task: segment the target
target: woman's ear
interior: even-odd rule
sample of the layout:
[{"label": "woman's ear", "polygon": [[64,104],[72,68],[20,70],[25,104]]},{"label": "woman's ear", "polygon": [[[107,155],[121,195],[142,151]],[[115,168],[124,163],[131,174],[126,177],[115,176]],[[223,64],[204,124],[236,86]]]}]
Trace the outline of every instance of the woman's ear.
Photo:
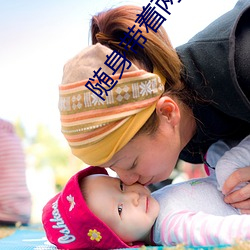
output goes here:
[{"label": "woman's ear", "polygon": [[156,112],[159,118],[164,120],[174,126],[178,124],[180,121],[180,110],[178,105],[173,99],[168,96],[162,96],[158,101],[156,105]]}]

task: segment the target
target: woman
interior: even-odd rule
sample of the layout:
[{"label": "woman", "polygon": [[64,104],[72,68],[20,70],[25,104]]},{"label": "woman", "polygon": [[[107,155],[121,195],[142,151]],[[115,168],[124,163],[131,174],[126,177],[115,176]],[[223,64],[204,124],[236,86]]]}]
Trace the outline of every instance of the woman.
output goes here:
[{"label": "woman", "polygon": [[[172,47],[167,35],[163,28],[158,29],[157,33],[151,31],[147,33],[146,28],[135,22],[137,16],[142,12],[141,8],[133,6],[124,6],[103,12],[92,18],[92,41],[94,45],[78,54],[65,65],[62,85],[60,87],[60,105],[62,130],[72,149],[72,152],[87,164],[110,168],[117,172],[121,179],[128,185],[137,182],[147,185],[161,181],[169,177],[179,157],[189,162],[198,163],[203,162],[203,157],[210,145],[220,139],[234,139],[241,140],[250,133],[249,73],[250,57],[249,41],[250,33],[250,0],[238,1],[234,9],[217,20],[183,46],[178,47],[176,52]],[[109,76],[119,80],[115,87],[109,92],[105,91],[106,99],[97,98],[85,87],[93,80],[96,75],[99,80]],[[250,184],[244,188],[229,195],[224,199],[228,203],[233,203],[235,207],[242,209],[250,209],[249,193]],[[232,188],[240,182],[250,180],[250,167],[237,171],[229,177],[225,184],[225,189],[229,193]],[[108,60],[115,51],[130,60],[125,62],[124,73],[118,70],[114,75],[114,68],[108,67]],[[135,44],[128,46],[132,36],[125,38],[130,29],[131,34],[136,35],[136,30],[140,32]],[[97,76],[101,69],[106,75]],[[100,92],[103,98],[105,93]]]}]

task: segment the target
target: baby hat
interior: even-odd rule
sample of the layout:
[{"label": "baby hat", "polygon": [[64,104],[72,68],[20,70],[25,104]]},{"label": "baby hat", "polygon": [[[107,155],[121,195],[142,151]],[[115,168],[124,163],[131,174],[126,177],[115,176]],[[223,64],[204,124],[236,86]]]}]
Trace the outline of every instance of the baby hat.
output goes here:
[{"label": "baby hat", "polygon": [[[110,160],[116,152],[117,152],[129,142],[145,123],[154,111],[158,100],[164,91],[165,80],[156,69],[152,73],[141,70],[123,56],[116,51],[98,43],[84,49],[74,57],[68,61],[64,67],[62,83],[59,87],[59,107],[61,123],[61,131],[68,142],[73,154],[89,165],[98,166]],[[108,62],[112,60],[112,65]]]},{"label": "baby hat", "polygon": [[[103,174],[108,175],[107,171],[103,168],[91,166],[80,171],[70,178],[63,190],[48,202],[43,209],[42,220],[47,237],[49,241],[60,249],[105,249],[132,248],[123,242],[110,228],[91,212],[87,205],[80,188],[79,181],[86,176],[97,174]],[[132,246],[137,248],[138,246]]]}]

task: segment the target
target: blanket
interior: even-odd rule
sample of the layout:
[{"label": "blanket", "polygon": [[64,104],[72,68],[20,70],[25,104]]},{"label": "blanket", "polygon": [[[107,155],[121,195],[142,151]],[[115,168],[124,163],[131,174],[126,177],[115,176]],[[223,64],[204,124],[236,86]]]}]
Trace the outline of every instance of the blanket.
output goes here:
[{"label": "blanket", "polygon": [[[13,233],[10,235],[0,239],[0,249],[9,250],[58,250],[55,246],[48,242],[42,227],[41,225],[32,225],[28,226],[23,226],[19,228],[14,228]],[[231,249],[240,250],[250,249],[250,243],[244,242],[239,245],[233,246],[201,247],[190,247],[180,246],[172,247],[154,246],[150,246],[138,248],[132,248],[135,250],[193,250],[219,250],[223,249],[227,250]]]}]

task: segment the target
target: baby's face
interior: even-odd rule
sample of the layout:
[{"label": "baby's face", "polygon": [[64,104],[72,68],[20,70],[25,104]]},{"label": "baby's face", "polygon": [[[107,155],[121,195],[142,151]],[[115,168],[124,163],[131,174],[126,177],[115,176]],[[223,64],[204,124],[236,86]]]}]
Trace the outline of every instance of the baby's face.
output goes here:
[{"label": "baby's face", "polygon": [[102,175],[93,175],[85,178],[85,185],[88,195],[88,205],[92,212],[113,230],[124,242],[128,243],[141,240],[143,241],[153,225],[159,213],[159,203],[150,195],[150,191],[145,187],[137,183],[130,186],[123,184],[120,179]]}]

